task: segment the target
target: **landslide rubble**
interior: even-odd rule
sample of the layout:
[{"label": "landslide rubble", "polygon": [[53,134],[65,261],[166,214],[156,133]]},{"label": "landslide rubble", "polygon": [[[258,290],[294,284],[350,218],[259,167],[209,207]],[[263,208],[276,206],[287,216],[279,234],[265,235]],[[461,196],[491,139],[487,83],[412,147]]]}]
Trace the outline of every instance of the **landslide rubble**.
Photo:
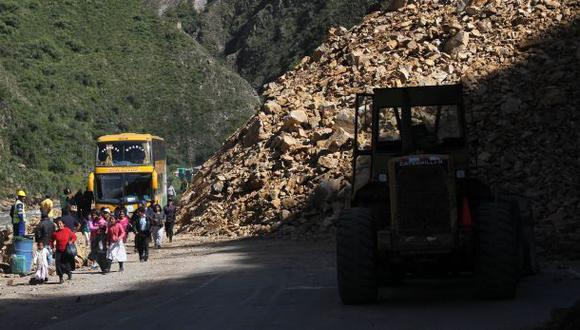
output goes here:
[{"label": "landslide rubble", "polygon": [[524,195],[532,199],[538,222],[538,232],[544,248],[557,252],[562,249],[573,250],[580,254],[580,230],[576,211],[580,209],[578,169],[580,165],[578,123],[579,11],[579,1],[534,0],[530,1],[498,0],[446,1],[427,0],[404,5],[395,11],[372,13],[353,29],[332,28],[326,41],[296,67],[268,85],[263,94],[266,100],[260,111],[224,143],[220,151],[208,160],[196,175],[183,199],[179,219],[182,229],[204,235],[248,236],[274,232],[278,235],[307,237],[332,231],[335,218],[345,205],[351,173],[354,103],[356,93],[371,92],[373,88],[384,87],[464,83],[471,145],[478,146],[473,155],[478,161],[478,176],[495,188]]}]

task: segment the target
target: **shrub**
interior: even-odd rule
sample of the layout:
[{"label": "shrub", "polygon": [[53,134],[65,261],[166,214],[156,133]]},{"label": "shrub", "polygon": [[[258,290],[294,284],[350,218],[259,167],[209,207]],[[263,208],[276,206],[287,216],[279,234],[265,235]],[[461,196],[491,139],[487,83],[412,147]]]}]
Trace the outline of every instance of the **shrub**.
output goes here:
[{"label": "shrub", "polygon": [[77,40],[72,39],[66,41],[65,44],[68,48],[74,52],[79,53],[84,51],[85,49],[85,47],[83,43]]},{"label": "shrub", "polygon": [[19,6],[16,1],[9,0],[5,0],[2,2],[0,2],[0,13],[7,12],[12,12],[17,10],[18,8],[19,10]]},{"label": "shrub", "polygon": [[25,57],[26,57],[38,60],[46,58],[46,56],[57,60],[61,58],[62,56],[53,42],[49,40],[44,40],[40,39],[23,45],[21,51]]}]

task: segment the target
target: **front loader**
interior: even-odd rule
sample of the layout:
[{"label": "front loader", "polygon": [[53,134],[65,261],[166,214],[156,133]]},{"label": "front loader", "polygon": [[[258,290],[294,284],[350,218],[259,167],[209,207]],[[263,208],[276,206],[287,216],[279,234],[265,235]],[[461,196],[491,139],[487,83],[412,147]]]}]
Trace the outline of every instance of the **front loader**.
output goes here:
[{"label": "front loader", "polygon": [[340,215],[337,227],[337,270],[339,294],[345,304],[373,303],[377,298],[379,286],[400,284],[407,276],[437,276],[470,273],[475,275],[475,287],[482,297],[504,299],[514,297],[521,273],[535,271],[535,259],[531,212],[524,198],[494,195],[488,187],[470,173],[474,163],[470,159],[466,141],[465,116],[462,85],[375,89],[372,94],[359,94],[356,99],[351,206]]}]

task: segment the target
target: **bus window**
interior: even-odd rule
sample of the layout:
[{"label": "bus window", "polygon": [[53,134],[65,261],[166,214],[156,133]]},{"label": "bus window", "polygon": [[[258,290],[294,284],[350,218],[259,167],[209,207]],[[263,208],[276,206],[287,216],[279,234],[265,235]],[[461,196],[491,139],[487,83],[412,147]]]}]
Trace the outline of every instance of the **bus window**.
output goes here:
[{"label": "bus window", "polygon": [[136,203],[141,200],[151,200],[152,195],[151,178],[151,174],[108,174],[104,175],[96,175],[96,202],[111,203],[117,204],[121,202],[132,203]]},{"label": "bus window", "polygon": [[96,175],[96,202],[115,203],[119,203],[123,195],[123,179],[121,174],[116,175]]},{"label": "bus window", "polygon": [[122,161],[123,156],[122,155],[123,153],[122,146],[117,143],[104,143],[98,145],[97,152],[97,166],[115,166],[118,162]]},{"label": "bus window", "polygon": [[145,142],[126,142],[124,148],[125,146],[124,162],[125,160],[126,165],[145,165],[150,164],[150,160],[149,143]]},{"label": "bus window", "polygon": [[149,142],[110,142],[108,143],[99,143],[97,150],[97,166],[124,166],[147,165],[151,164],[151,148]]},{"label": "bus window", "polygon": [[162,141],[161,140],[159,144],[160,154],[160,158],[161,160],[165,160],[166,158],[166,154],[165,143]]},{"label": "bus window", "polygon": [[154,140],[153,143],[153,155],[154,161],[164,161],[165,159],[165,145],[163,141],[159,140]]},{"label": "bus window", "polygon": [[125,193],[124,195],[127,202],[136,202],[142,200],[151,200],[152,187],[151,184],[151,174],[125,174]]}]

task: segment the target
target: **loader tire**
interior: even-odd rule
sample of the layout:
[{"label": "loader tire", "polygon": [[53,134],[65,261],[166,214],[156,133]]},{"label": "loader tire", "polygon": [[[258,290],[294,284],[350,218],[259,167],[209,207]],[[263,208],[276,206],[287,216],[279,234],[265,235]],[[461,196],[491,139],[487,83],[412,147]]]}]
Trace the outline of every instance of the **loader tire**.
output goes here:
[{"label": "loader tire", "polygon": [[525,276],[537,274],[539,271],[539,267],[535,242],[534,219],[532,208],[529,200],[518,196],[511,197],[512,206],[516,211],[518,215],[518,226],[520,254],[519,256],[520,260],[520,265],[521,275]]},{"label": "loader tire", "polygon": [[337,236],[336,240],[337,246],[337,273],[339,294],[343,303],[348,305],[374,303],[377,299],[378,290],[377,261],[377,239],[375,223],[372,212],[365,208],[354,207],[350,209],[344,210],[338,220]]},{"label": "loader tire", "polygon": [[520,273],[517,217],[514,213],[510,203],[498,202],[483,202],[473,211],[476,225],[478,245],[476,259],[476,287],[479,297],[493,299],[509,299],[514,298]]}]

